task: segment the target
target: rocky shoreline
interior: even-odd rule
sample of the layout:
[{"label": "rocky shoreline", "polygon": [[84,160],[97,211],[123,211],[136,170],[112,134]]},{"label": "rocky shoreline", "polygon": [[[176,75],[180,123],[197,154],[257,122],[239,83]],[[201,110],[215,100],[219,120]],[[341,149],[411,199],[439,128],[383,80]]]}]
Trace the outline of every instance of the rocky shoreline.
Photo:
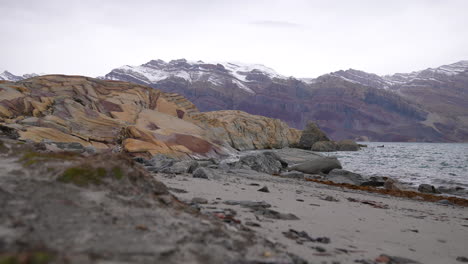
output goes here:
[{"label": "rocky shoreline", "polygon": [[316,125],[310,123],[303,132],[290,128],[282,121],[237,111],[220,111],[201,113],[191,102],[176,94],[169,94],[140,85],[99,80],[85,77],[55,75],[38,77],[18,82],[0,82],[0,183],[0,264],[21,263],[361,263],[450,263],[466,261],[466,238],[468,234],[468,199],[439,195],[433,186],[420,186],[419,191],[412,190],[395,180],[383,177],[366,177],[343,169],[340,160],[311,151],[357,151],[361,146],[351,141],[332,142]]}]

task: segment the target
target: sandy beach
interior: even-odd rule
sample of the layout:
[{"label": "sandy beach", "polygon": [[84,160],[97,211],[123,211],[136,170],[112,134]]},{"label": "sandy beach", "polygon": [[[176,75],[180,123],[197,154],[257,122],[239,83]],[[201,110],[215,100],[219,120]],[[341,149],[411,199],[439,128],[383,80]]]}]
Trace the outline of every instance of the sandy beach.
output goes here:
[{"label": "sandy beach", "polygon": [[[191,203],[194,198],[193,206],[200,208],[202,213],[221,216],[235,212],[234,219],[239,220],[241,224],[248,224],[252,230],[261,234],[273,243],[284,246],[285,250],[296,254],[313,263],[363,263],[373,263],[381,254],[409,259],[394,263],[460,263],[456,259],[468,255],[468,208],[464,207],[434,203],[351,190],[302,180],[284,178],[260,173],[253,175],[249,172],[239,170],[228,172],[218,171],[217,179],[206,179],[194,178],[190,175],[153,174],[156,178],[167,185],[180,200]],[[232,201],[266,202],[271,205],[271,209],[283,213],[298,216],[297,220],[272,219],[257,213],[255,209],[239,205]],[[310,238],[328,238],[321,242],[314,242],[309,239],[294,238],[294,231],[300,232],[305,231]],[[269,192],[256,191],[266,185]]]}]

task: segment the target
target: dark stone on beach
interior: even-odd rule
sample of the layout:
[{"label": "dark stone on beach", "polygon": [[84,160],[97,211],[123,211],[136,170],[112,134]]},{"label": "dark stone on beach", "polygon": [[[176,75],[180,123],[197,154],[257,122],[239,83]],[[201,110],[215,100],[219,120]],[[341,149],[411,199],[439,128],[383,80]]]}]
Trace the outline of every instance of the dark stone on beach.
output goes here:
[{"label": "dark stone on beach", "polygon": [[351,172],[346,170],[340,169],[333,169],[325,178],[325,180],[332,181],[332,182],[340,184],[345,183],[354,185],[358,185],[358,186],[365,182],[364,178],[359,174]]},{"label": "dark stone on beach", "polygon": [[209,168],[199,167],[193,173],[193,178],[211,179],[215,179],[216,177],[215,173],[210,169]]},{"label": "dark stone on beach", "polygon": [[388,177],[372,176],[366,181],[361,184],[361,186],[382,187],[383,187],[387,178]]},{"label": "dark stone on beach", "polygon": [[326,244],[329,244],[330,242],[330,238],[326,237],[319,237],[315,239],[315,242]]},{"label": "dark stone on beach", "polygon": [[433,185],[425,184],[420,184],[418,188],[418,191],[422,193],[429,193],[436,194],[440,194],[441,192],[436,189]]},{"label": "dark stone on beach", "polygon": [[297,243],[301,244],[305,242],[314,242],[326,244],[330,243],[330,239],[328,237],[324,237],[312,238],[307,232],[303,231],[298,231],[293,229],[289,229],[287,232],[283,232],[283,235],[288,238],[294,240],[296,240]]},{"label": "dark stone on beach", "polygon": [[257,191],[262,192],[269,193],[270,192],[267,186],[263,186],[263,187],[257,190]]},{"label": "dark stone on beach", "polygon": [[171,166],[176,162],[174,159],[161,154],[160,154],[153,156],[153,157],[150,161],[149,159],[148,165],[150,165],[147,169],[153,172],[159,172]]},{"label": "dark stone on beach", "polygon": [[299,218],[293,214],[289,213],[281,213],[274,210],[262,208],[260,209],[255,211],[255,214],[263,216],[267,218],[282,220],[299,220]]},{"label": "dark stone on beach", "polygon": [[287,163],[281,160],[281,158],[276,154],[272,152],[263,152],[258,154],[242,156],[239,160],[240,167],[245,166],[253,170],[269,174],[279,174],[283,167],[287,167]]},{"label": "dark stone on beach", "polygon": [[166,173],[179,174],[188,173],[192,173],[199,165],[196,161],[192,160],[185,160],[183,161],[176,162],[171,165],[172,166],[165,167],[160,170],[160,172]]},{"label": "dark stone on beach", "polygon": [[331,196],[327,196],[324,198],[321,199],[323,200],[333,202],[339,202],[339,200]]},{"label": "dark stone on beach", "polygon": [[258,223],[250,221],[246,221],[245,224],[245,225],[253,227],[260,227],[262,226]]},{"label": "dark stone on beach", "polygon": [[204,198],[200,197],[194,197],[191,201],[192,203],[197,204],[207,204],[208,202],[208,200]]},{"label": "dark stone on beach", "polygon": [[460,256],[455,259],[459,262],[468,263],[468,258],[463,256]]},{"label": "dark stone on beach", "polygon": [[256,201],[241,201],[231,200],[227,200],[222,203],[229,205],[240,205],[240,206],[249,208],[254,209],[267,208],[271,207],[271,205],[263,201],[258,202]]}]

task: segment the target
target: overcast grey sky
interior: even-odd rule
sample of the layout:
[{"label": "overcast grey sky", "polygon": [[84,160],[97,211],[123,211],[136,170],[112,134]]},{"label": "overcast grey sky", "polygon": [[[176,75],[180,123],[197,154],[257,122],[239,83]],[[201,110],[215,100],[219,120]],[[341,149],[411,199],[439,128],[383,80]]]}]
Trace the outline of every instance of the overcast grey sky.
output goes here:
[{"label": "overcast grey sky", "polygon": [[281,74],[299,77],[313,77],[336,70],[352,68],[382,74],[412,71],[468,59],[468,0],[325,0],[321,1],[305,0],[167,0],[0,0],[0,70],[8,70],[18,75],[31,72],[76,74],[92,76],[104,75],[112,69],[124,65],[138,65],[153,59],[171,60],[180,58],[209,61],[239,61],[249,63],[261,63],[274,69]]}]

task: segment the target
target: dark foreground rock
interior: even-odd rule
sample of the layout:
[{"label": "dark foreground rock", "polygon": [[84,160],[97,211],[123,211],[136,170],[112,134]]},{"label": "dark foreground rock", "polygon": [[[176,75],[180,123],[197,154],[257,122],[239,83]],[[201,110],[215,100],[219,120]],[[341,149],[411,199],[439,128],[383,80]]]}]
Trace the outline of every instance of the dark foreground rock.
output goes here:
[{"label": "dark foreground rock", "polygon": [[[217,218],[199,215],[195,210],[179,201],[169,193],[165,185],[156,180],[134,161],[121,154],[99,154],[86,157],[76,153],[66,152],[57,153],[39,152],[32,148],[14,141],[0,142],[0,231],[0,263],[189,263],[271,263],[304,263],[301,259],[282,252],[273,245],[251,231],[240,229],[235,231]],[[267,259],[264,252],[270,252]]]}]

